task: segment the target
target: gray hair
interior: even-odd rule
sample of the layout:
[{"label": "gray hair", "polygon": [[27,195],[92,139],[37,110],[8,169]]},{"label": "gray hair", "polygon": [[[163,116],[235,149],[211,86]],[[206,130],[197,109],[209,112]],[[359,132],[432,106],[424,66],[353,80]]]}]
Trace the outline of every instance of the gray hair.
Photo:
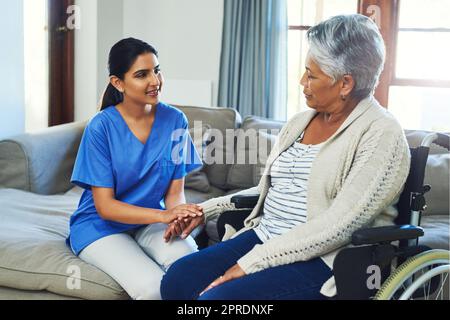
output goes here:
[{"label": "gray hair", "polygon": [[362,99],[372,94],[378,84],[378,81],[384,65],[386,51],[383,39],[376,24],[368,17],[358,14],[350,15],[339,15],[322,22],[308,30],[307,35],[310,47],[308,55],[322,70],[335,81],[339,80],[345,75],[351,75],[356,83],[351,95],[356,98]]}]

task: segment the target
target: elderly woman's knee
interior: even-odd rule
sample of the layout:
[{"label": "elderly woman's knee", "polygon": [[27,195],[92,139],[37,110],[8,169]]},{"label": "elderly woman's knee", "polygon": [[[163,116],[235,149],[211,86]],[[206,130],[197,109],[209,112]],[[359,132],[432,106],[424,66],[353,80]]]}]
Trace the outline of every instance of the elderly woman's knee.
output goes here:
[{"label": "elderly woman's knee", "polygon": [[179,296],[180,292],[180,285],[185,282],[185,277],[190,274],[188,260],[183,258],[174,262],[169,268],[166,273],[161,280],[160,291],[162,299],[166,300],[183,299],[183,298]]}]

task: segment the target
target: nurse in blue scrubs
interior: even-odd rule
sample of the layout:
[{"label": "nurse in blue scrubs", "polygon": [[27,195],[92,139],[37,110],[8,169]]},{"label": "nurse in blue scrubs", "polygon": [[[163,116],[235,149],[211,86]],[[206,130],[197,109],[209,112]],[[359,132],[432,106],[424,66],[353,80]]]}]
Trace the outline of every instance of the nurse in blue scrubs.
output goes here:
[{"label": "nurse in blue scrubs", "polygon": [[185,115],[179,110],[159,101],[163,80],[159,64],[157,51],[147,43],[129,37],[112,46],[109,57],[110,83],[105,91],[100,112],[89,121],[81,141],[71,181],[84,189],[78,208],[70,220],[70,233],[67,242],[73,252],[86,262],[96,266],[116,280],[133,299],[160,299],[159,286],[164,273],[174,261],[197,250],[195,242],[191,237],[166,240],[164,234],[168,224],[182,227],[185,220],[203,215],[202,209],[194,204],[186,204],[184,193],[184,176],[201,166],[201,160],[196,151],[188,131],[188,122]]}]

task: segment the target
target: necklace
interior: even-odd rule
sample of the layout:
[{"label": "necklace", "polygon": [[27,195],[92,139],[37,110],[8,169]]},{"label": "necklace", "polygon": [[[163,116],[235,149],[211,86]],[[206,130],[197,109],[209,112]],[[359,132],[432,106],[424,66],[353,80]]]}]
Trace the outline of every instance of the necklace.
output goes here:
[{"label": "necklace", "polygon": [[298,143],[302,143],[302,140],[303,142],[305,132],[303,131],[300,136],[298,140],[297,139]]}]

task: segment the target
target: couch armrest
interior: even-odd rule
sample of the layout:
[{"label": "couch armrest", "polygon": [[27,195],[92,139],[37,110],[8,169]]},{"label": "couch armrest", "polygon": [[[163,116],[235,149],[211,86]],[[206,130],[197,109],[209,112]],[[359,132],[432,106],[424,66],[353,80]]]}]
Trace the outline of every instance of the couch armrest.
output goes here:
[{"label": "couch armrest", "polygon": [[0,141],[0,188],[13,188],[40,194],[48,195],[61,193],[65,192],[71,188],[70,180],[79,145],[86,122],[77,122],[53,127],[31,134],[24,134]]},{"label": "couch armrest", "polygon": [[420,227],[409,225],[394,225],[392,226],[377,227],[371,228],[361,229],[353,233],[351,244],[359,246],[359,245],[376,244],[386,242],[390,242],[402,240],[406,240],[415,239],[420,237],[424,235],[424,230]]}]

